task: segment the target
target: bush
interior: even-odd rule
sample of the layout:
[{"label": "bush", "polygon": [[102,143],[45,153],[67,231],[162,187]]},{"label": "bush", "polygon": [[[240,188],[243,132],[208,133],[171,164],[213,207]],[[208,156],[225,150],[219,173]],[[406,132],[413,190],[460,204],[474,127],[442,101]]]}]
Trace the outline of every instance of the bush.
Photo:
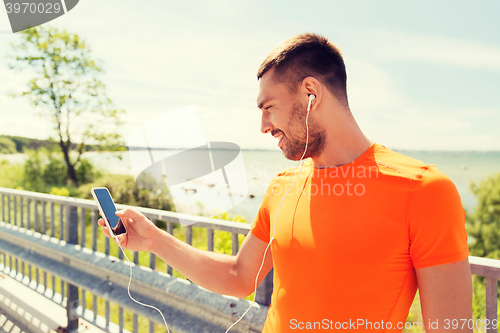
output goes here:
[{"label": "bush", "polygon": [[16,144],[11,140],[5,137],[0,137],[0,154],[12,154],[17,153]]},{"label": "bush", "polygon": [[[485,257],[495,259],[500,259],[500,172],[489,176],[484,179],[478,184],[472,182],[470,188],[477,198],[478,202],[477,206],[472,214],[467,213],[467,220],[466,227],[468,235],[473,241],[469,248],[470,254],[474,256]],[[473,275],[473,311],[474,319],[485,318],[485,281],[484,277]]]},{"label": "bush", "polygon": [[82,158],[75,168],[75,173],[76,171],[77,178],[80,183],[81,184],[85,184],[93,182],[96,175],[96,172],[93,164],[88,160],[84,158]]},{"label": "bush", "polygon": [[[68,186],[69,181],[67,165],[62,154],[57,152],[51,152],[45,149],[40,149],[35,151],[28,151],[28,158],[24,165],[24,169],[23,186],[30,190],[47,193],[54,187],[59,187]],[[81,184],[85,184],[93,181],[96,175],[100,175],[88,160],[84,158],[80,160],[75,169],[78,178]],[[69,186],[73,196],[75,187]]]},{"label": "bush", "polygon": [[[232,237],[229,232],[219,231],[215,231],[214,236],[214,252],[228,254],[232,254]],[[238,215],[231,217],[227,211],[213,218],[215,218],[229,221],[233,221],[243,223],[247,223],[244,217]],[[245,237],[244,235],[238,235],[239,247],[243,241]]]},{"label": "bush", "polygon": [[92,197],[90,191],[92,187],[106,187],[110,192],[115,203],[135,206],[146,207],[157,209],[170,211],[173,210],[173,203],[169,192],[167,189],[159,191],[152,191],[138,187],[133,177],[126,175],[104,175],[93,182],[79,187],[79,197],[91,199]]},{"label": "bush", "polygon": [[470,188],[477,198],[478,203],[473,213],[468,215],[467,224],[466,224],[468,235],[472,237],[474,240],[470,247],[470,251],[471,255],[496,259],[500,259],[500,172],[489,176],[482,180],[479,185],[472,182]]},{"label": "bush", "polygon": [[37,191],[41,191],[44,186],[43,175],[43,165],[42,158],[40,153],[36,151],[29,151],[28,154],[29,158],[25,161],[24,168],[24,172],[23,183],[25,188],[29,190]]},{"label": "bush", "polygon": [[68,196],[70,195],[70,191],[67,188],[63,187],[62,188],[52,187],[52,188],[49,194],[63,196]]},{"label": "bush", "polygon": [[14,164],[10,164],[7,160],[0,160],[0,187],[15,188],[21,186],[23,181],[24,175],[23,165]]},{"label": "bush", "polygon": [[67,179],[68,175],[67,167],[65,161],[59,155],[50,154],[48,157],[48,162],[44,166],[42,162],[42,179],[45,184],[52,185],[61,185],[65,184]]}]

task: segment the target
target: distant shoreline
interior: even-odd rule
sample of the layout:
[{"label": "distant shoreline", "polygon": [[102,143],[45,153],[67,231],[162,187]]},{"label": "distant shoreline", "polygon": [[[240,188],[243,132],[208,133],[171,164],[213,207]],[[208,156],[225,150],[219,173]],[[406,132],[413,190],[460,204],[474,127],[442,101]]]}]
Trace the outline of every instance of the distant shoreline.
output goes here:
[{"label": "distant shoreline", "polygon": [[[23,151],[19,150],[26,147],[29,149],[37,149],[37,148],[50,146],[55,147],[55,146],[59,147],[57,142],[54,142],[47,139],[45,140],[22,137],[18,136],[4,135],[0,134],[0,138],[5,137],[16,142],[17,153],[9,153],[12,154],[23,154]],[[389,147],[387,148],[399,153],[414,153],[437,154],[461,154],[468,153],[472,154],[479,153],[500,153],[500,150],[423,150],[419,149],[417,150],[393,148]],[[151,147],[150,150],[157,151],[169,151],[193,149],[192,147],[187,148],[185,147],[177,147],[161,148]],[[240,148],[241,151],[270,152],[280,152],[280,149],[269,149],[247,148]],[[114,150],[101,150],[101,146],[88,144],[86,147],[86,152],[96,151],[107,152],[111,152]],[[135,151],[148,150],[148,147],[125,146],[125,150]],[[232,149],[224,149],[212,148],[212,150],[234,150]],[[73,143],[74,147],[79,143]],[[0,154],[0,156],[5,155],[10,155],[8,154]]]}]

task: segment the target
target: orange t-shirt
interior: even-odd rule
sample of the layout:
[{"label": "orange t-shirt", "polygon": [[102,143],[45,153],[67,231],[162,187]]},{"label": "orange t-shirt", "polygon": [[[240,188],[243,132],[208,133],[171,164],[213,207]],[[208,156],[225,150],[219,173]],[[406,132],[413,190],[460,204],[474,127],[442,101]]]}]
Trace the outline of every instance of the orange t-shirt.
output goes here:
[{"label": "orange t-shirt", "polygon": [[298,179],[283,201],[275,224],[276,214],[284,194],[297,177],[299,168],[278,174],[270,184],[251,230],[252,234],[267,243],[274,233],[274,240],[271,246],[274,270],[274,290],[264,329],[265,333],[295,332],[299,330],[328,330],[385,331],[401,331],[405,322],[417,289],[415,269],[463,260],[469,255],[465,225],[465,213],[461,204],[461,199],[453,182],[436,167],[397,153],[376,142],[353,162],[342,166],[315,170],[310,159],[305,161]]}]

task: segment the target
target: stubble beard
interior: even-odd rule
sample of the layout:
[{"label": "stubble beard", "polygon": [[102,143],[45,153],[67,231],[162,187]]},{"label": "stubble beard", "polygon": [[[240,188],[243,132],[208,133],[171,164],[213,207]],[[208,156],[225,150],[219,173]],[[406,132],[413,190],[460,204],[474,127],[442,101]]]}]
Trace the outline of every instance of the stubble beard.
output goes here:
[{"label": "stubble beard", "polygon": [[291,135],[286,137],[286,144],[283,150],[283,153],[286,159],[297,161],[304,155],[303,159],[312,157],[313,158],[320,155],[324,149],[325,143],[325,136],[324,129],[309,115],[308,121],[309,137],[306,154],[303,153],[306,148],[307,131],[306,128],[306,117],[307,113],[303,105],[296,101],[293,103],[291,116],[288,125],[288,131]]}]

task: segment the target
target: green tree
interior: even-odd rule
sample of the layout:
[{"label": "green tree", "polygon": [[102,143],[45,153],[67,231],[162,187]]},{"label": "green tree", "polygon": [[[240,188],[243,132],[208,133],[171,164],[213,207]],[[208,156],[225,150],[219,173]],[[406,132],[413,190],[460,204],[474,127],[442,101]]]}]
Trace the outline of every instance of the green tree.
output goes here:
[{"label": "green tree", "polygon": [[4,137],[0,137],[0,154],[12,154],[17,153],[16,145],[13,141],[8,138]]},{"label": "green tree", "polygon": [[123,143],[120,135],[110,129],[110,125],[118,126],[120,122],[119,116],[125,111],[116,109],[106,94],[105,84],[98,79],[98,75],[104,70],[91,58],[91,50],[87,43],[76,34],[72,34],[56,28],[40,26],[20,32],[21,40],[18,44],[11,43],[15,55],[10,56],[9,68],[19,70],[24,70],[28,68],[34,73],[34,77],[27,83],[29,89],[18,95],[12,95],[28,97],[32,104],[41,109],[40,115],[49,117],[54,125],[55,137],[63,154],[68,176],[77,186],[81,181],[76,170],[81,161],[81,155],[85,152],[87,143],[98,144],[105,150],[123,150]]},{"label": "green tree", "polygon": [[[496,173],[485,178],[478,184],[471,182],[470,189],[475,195],[478,201],[477,205],[472,213],[467,212],[467,220],[466,227],[468,235],[473,242],[469,246],[470,255],[495,259],[500,259],[500,173]],[[485,281],[484,277],[473,275],[473,309],[474,319],[485,318]]]},{"label": "green tree", "polygon": [[492,258],[496,259],[500,259],[500,173],[496,173],[485,178],[479,184],[471,183],[470,189],[476,196],[478,203],[473,213],[467,215],[467,231],[469,236],[473,238],[473,242],[470,246],[470,253],[475,256]]}]

